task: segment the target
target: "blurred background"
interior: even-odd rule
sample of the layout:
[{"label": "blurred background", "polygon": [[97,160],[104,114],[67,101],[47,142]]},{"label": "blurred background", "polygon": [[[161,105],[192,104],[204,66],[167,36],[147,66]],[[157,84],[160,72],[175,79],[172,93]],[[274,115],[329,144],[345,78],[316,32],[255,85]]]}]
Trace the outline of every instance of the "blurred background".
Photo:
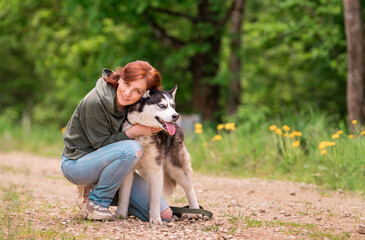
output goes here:
[{"label": "blurred background", "polygon": [[[232,114],[238,121],[262,121],[274,117],[297,113],[310,109],[331,114],[340,120],[347,117],[346,97],[347,53],[344,2],[336,0],[246,0],[187,0],[181,1],[159,0],[134,1],[32,0],[0,0],[0,116],[3,129],[7,121],[12,124],[21,121],[61,128],[66,125],[77,104],[94,86],[104,67],[113,69],[135,60],[146,60],[159,70],[163,78],[163,86],[167,89],[178,83],[179,87],[177,96],[178,110],[183,113],[198,113],[204,120],[219,121]],[[361,14],[365,9],[360,7],[356,10]],[[347,1],[351,4],[357,1]]]},{"label": "blurred background", "polygon": [[281,179],[312,182],[326,186],[365,192],[365,132],[362,126],[364,119],[364,53],[363,20],[365,0],[179,0],[146,0],[142,1],[110,0],[0,0],[0,151],[22,150],[59,158],[62,150],[62,131],[79,102],[95,85],[104,67],[114,69],[135,60],[146,60],[162,74],[164,88],[169,89],[178,83],[177,110],[196,125],[190,124],[191,133],[187,134],[186,143],[193,159],[193,169],[204,173]]}]

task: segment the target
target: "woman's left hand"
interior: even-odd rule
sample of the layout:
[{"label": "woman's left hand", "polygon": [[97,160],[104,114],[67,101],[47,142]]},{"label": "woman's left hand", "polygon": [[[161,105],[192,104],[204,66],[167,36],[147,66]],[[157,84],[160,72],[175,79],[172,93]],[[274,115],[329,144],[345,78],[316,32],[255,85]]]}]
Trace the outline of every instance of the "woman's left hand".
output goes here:
[{"label": "woman's left hand", "polygon": [[132,139],[139,136],[150,136],[153,134],[158,132],[162,130],[162,128],[156,128],[143,125],[139,124],[135,124],[137,125],[134,125],[125,132],[128,137]]}]

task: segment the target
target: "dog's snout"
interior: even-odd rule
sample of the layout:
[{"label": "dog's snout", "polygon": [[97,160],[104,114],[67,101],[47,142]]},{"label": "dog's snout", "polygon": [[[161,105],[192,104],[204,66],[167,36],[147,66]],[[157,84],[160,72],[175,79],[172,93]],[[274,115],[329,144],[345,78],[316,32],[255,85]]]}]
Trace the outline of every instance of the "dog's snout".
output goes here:
[{"label": "dog's snout", "polygon": [[173,114],[175,115],[172,115],[173,120],[176,121],[179,119],[179,115],[177,114]]}]

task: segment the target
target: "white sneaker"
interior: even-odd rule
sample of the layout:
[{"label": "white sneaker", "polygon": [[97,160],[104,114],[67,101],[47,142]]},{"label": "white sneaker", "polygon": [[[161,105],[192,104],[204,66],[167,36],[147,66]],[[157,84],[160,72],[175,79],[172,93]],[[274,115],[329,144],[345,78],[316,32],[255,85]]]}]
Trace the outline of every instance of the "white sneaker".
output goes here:
[{"label": "white sneaker", "polygon": [[84,206],[83,211],[85,213],[85,217],[88,219],[97,220],[109,220],[113,219],[113,215],[111,213],[108,208],[98,205],[97,205],[93,202],[89,200],[88,199]]}]

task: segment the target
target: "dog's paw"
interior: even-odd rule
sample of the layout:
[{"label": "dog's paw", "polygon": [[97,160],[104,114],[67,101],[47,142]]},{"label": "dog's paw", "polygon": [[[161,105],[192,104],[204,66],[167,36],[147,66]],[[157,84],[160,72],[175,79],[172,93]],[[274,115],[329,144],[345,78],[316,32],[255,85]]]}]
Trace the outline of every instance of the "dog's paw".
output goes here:
[{"label": "dog's paw", "polygon": [[188,214],[183,214],[183,218],[186,219],[202,219],[203,217],[203,215],[199,214],[194,214],[188,213],[190,214],[186,213]]},{"label": "dog's paw", "polygon": [[162,225],[163,224],[161,220],[161,217],[150,217],[149,223],[150,222],[151,224]]},{"label": "dog's paw", "polygon": [[116,218],[125,219],[127,216],[127,212],[117,211],[113,216]]}]

